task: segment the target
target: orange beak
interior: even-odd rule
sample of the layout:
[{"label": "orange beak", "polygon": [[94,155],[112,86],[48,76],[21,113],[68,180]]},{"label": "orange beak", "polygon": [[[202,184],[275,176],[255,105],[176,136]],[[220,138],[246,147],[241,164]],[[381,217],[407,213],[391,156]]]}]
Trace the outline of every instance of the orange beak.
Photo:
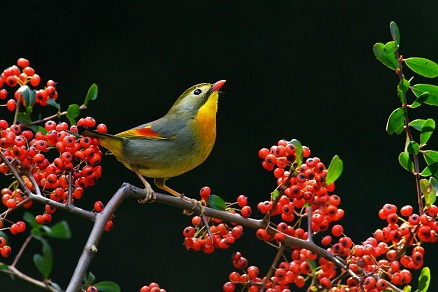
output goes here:
[{"label": "orange beak", "polygon": [[227,80],[220,80],[213,84],[213,91],[219,91],[220,89],[226,81]]}]

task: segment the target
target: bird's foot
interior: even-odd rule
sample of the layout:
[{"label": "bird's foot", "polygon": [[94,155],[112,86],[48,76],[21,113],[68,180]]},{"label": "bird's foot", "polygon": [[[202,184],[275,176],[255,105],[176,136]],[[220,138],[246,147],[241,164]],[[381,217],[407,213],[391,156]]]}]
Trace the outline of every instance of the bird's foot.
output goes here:
[{"label": "bird's foot", "polygon": [[143,204],[149,202],[147,203],[152,203],[156,200],[156,196],[154,191],[150,185],[146,185],[145,189],[146,193],[146,197],[143,199],[139,199],[138,202]]},{"label": "bird's foot", "polygon": [[194,212],[197,206],[199,206],[201,210],[200,215],[201,217],[204,213],[205,209],[205,202],[204,200],[198,201],[198,200],[186,197],[187,198],[183,198],[183,195],[181,195],[181,199],[182,198],[193,203],[193,208],[190,210],[184,210],[184,212],[183,213],[188,216],[192,215]]}]

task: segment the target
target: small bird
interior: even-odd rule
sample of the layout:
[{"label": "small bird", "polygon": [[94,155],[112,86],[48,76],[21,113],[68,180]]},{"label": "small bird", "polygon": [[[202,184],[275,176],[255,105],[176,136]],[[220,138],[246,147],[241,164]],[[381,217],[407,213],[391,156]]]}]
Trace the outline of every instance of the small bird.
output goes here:
[{"label": "small bird", "polygon": [[79,134],[98,138],[101,146],[107,149],[122,163],[136,174],[144,184],[147,195],[145,202],[154,197],[154,192],[151,186],[144,177],[154,178],[154,182],[157,187],[175,196],[182,195],[165,185],[167,179],[178,176],[193,169],[205,161],[209,155],[214,145],[216,137],[216,115],[218,107],[219,90],[226,81],[221,80],[213,84],[207,83],[196,84],[183,92],[173,105],[166,115],[156,120],[119,133],[115,135],[105,134],[80,127]]}]

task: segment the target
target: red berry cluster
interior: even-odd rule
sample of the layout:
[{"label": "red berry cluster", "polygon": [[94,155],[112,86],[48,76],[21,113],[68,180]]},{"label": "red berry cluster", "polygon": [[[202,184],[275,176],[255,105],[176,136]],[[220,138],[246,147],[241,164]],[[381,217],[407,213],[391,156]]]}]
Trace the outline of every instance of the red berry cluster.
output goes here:
[{"label": "red berry cluster", "polygon": [[[11,164],[21,173],[27,189],[34,192],[37,187],[42,194],[53,201],[67,203],[69,195],[69,188],[71,187],[71,203],[82,197],[85,188],[94,185],[101,176],[102,168],[99,164],[102,154],[98,146],[99,142],[97,138],[82,137],[78,138],[71,132],[77,132],[76,125],[69,128],[66,122],[57,123],[53,121],[46,121],[44,133],[40,131],[36,133],[16,125],[9,126],[5,120],[0,120],[0,151]],[[0,193],[3,205],[10,210],[18,207],[21,201],[24,208],[28,208],[32,205],[32,201],[27,199],[26,192],[19,187],[18,183],[14,182],[7,188],[3,188]],[[47,204],[42,214],[36,215],[35,221],[40,224],[49,224],[52,220],[52,216],[57,209]],[[0,172],[7,175],[11,173],[6,163],[0,160]],[[16,227],[22,220],[9,227],[11,234],[19,233],[21,229]],[[96,123],[93,118],[86,118],[82,123],[94,127]],[[110,219],[105,229],[110,230],[113,224]],[[105,126],[99,125],[98,128],[107,130]],[[71,186],[69,182],[70,176],[72,181]]]},{"label": "red berry cluster", "polygon": [[166,290],[159,287],[159,284],[153,282],[148,285],[146,287],[146,285],[140,288],[140,292],[166,292]]},{"label": "red berry cluster", "polygon": [[[26,59],[20,58],[17,62],[18,66],[14,65],[4,70],[0,76],[0,88],[6,85],[10,87],[18,87],[14,94],[14,98],[8,100],[6,105],[9,111],[14,111],[16,107],[16,102],[21,101],[26,107],[25,101],[22,95],[24,90],[28,88],[28,84],[36,88],[40,84],[41,80],[40,76],[36,74],[34,69],[28,65],[31,63]],[[56,88],[56,84],[53,80],[48,80],[44,89],[36,90],[34,103],[43,106],[47,106],[49,99],[57,100],[58,94]],[[8,91],[4,88],[0,90],[0,99],[6,99]]]},{"label": "red berry cluster", "polygon": [[280,215],[283,222],[293,222],[295,218],[295,214],[303,214],[309,204],[312,204],[312,231],[317,232],[327,230],[331,222],[337,221],[343,217],[344,211],[337,206],[340,204],[340,197],[335,194],[331,194],[335,188],[334,183],[326,185],[325,180],[327,173],[326,166],[322,163],[318,157],[310,158],[310,148],[303,146],[303,157],[307,158],[303,164],[291,168],[292,163],[296,161],[296,147],[292,144],[284,140],[280,140],[277,145],[273,145],[270,149],[264,148],[260,149],[259,156],[264,160],[262,163],[263,167],[269,171],[274,170],[274,175],[277,179],[278,189],[282,190],[277,200],[272,199],[269,201],[259,202],[258,209],[264,214],[270,212],[271,216]]},{"label": "red berry cluster", "polygon": [[[0,119],[0,148],[4,156],[24,174],[27,173],[31,174],[37,186],[52,200],[66,202],[68,195],[68,179],[71,172],[73,180],[73,199],[80,199],[83,193],[83,189],[96,183],[102,172],[100,164],[102,154],[98,146],[100,141],[96,138],[85,137],[78,138],[70,132],[77,132],[76,126],[69,127],[64,121],[58,124],[53,121],[47,121],[44,126],[47,133],[39,132],[35,134],[28,130],[22,130],[20,126],[16,125],[9,127],[6,121]],[[2,201],[11,204],[5,204],[9,209],[17,206],[10,202],[18,203],[24,199],[23,191],[16,189],[10,192],[5,191],[2,195]],[[0,172],[6,174],[10,171],[5,162],[0,164]],[[53,149],[57,150],[58,156],[52,160],[48,154]],[[33,192],[35,187],[30,180],[26,180],[26,186]]]},{"label": "red berry cluster", "polygon": [[[252,266],[247,268],[248,261],[238,253],[233,254],[233,263],[236,268],[242,269],[244,273],[232,272],[227,283],[223,287],[223,291],[235,291],[237,284],[244,285],[248,291],[258,291],[262,282],[267,291],[290,291],[291,283],[298,287],[303,287],[307,279],[313,279],[311,286],[316,289],[335,291],[382,291],[393,285],[408,285],[412,278],[411,270],[419,269],[423,266],[424,250],[420,245],[424,242],[436,242],[438,227],[437,219],[438,209],[435,205],[430,206],[425,214],[420,215],[414,214],[412,206],[405,206],[400,211],[401,217],[397,215],[397,207],[388,203],[379,211],[379,217],[387,221],[388,225],[375,231],[374,235],[356,246],[351,239],[345,235],[342,224],[333,224],[344,217],[344,211],[338,207],[342,199],[334,193],[334,184],[326,184],[327,169],[318,157],[310,157],[310,148],[302,147],[302,155],[305,160],[301,165],[296,165],[296,146],[281,139],[277,145],[259,150],[259,155],[263,160],[262,164],[264,168],[274,173],[278,186],[269,201],[260,202],[257,207],[262,214],[268,214],[269,221],[276,226],[277,231],[274,235],[266,229],[260,229],[255,233],[259,239],[283,245],[287,237],[294,237],[312,242],[316,234],[321,234],[321,244],[332,254],[343,259],[351,273],[342,282],[331,282],[343,272],[336,268],[334,263],[325,257],[321,257],[304,248],[289,245],[286,250],[291,253],[291,260],[280,262],[269,279],[258,277],[258,267]],[[239,198],[244,202],[241,207],[246,205],[246,198]],[[280,221],[275,225],[276,217]],[[311,226],[302,226],[307,222]],[[329,230],[331,234],[323,234]]]},{"label": "red berry cluster", "polygon": [[[218,219],[205,217],[208,223],[209,232],[203,222],[201,216],[193,216],[191,222],[192,226],[188,226],[182,231],[185,238],[185,245],[188,250],[199,251],[201,250],[205,253],[210,254],[216,249],[228,249],[235,241],[237,239],[241,237],[244,228],[240,225],[234,224],[230,225]],[[207,201],[211,193],[210,187],[203,187],[200,191],[200,195],[203,201]],[[236,213],[235,209],[227,208],[227,212]],[[243,196],[240,199],[241,204],[243,204]],[[213,238],[210,238],[209,231],[210,232]],[[246,204],[246,197],[245,199],[245,206]]]},{"label": "red berry cluster", "polygon": [[234,267],[241,269],[244,273],[240,273],[236,271],[231,272],[229,276],[229,282],[225,283],[223,287],[223,291],[235,291],[236,284],[240,284],[247,287],[247,291],[251,291],[255,292],[259,291],[261,284],[266,281],[265,287],[267,292],[284,291],[292,291],[288,289],[293,282],[298,288],[303,287],[305,283],[305,279],[311,271],[311,267],[308,261],[313,261],[316,259],[316,255],[303,249],[304,250],[295,250],[292,255],[293,261],[289,262],[281,262],[276,269],[274,274],[268,282],[265,277],[261,278],[259,276],[259,268],[256,266],[251,266],[247,267],[248,261],[239,252],[233,253],[232,258]]},{"label": "red berry cluster", "polygon": [[[412,275],[410,270],[417,270],[423,267],[423,262],[425,251],[421,244],[427,242],[433,243],[437,242],[438,220],[437,222],[438,207],[434,205],[430,206],[425,214],[420,215],[413,213],[413,208],[409,205],[402,207],[399,212],[401,216],[397,215],[397,206],[390,204],[386,204],[379,210],[379,217],[387,222],[387,226],[374,232],[374,236],[369,238],[360,245],[353,246],[347,259],[350,263],[349,268],[358,275],[360,276],[364,287],[368,290],[376,289],[381,290],[385,289],[389,283],[385,280],[377,275],[386,275],[388,281],[395,285],[406,285],[410,283],[412,279]],[[350,279],[350,286],[359,286],[360,282],[358,279]]]}]

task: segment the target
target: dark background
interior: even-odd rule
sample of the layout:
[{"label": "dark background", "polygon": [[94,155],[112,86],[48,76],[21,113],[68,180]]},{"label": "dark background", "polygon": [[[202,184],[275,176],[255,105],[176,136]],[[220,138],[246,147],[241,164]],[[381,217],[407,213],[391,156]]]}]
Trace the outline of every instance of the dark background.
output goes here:
[{"label": "dark background", "polygon": [[[383,203],[416,204],[414,178],[397,164],[397,156],[403,149],[404,138],[385,134],[386,118],[399,104],[395,89],[398,81],[396,75],[377,61],[372,54],[373,43],[390,41],[389,22],[395,20],[401,29],[401,52],[406,56],[419,56],[438,60],[438,22],[436,17],[437,1],[302,1],[161,1],[153,4],[148,1],[48,1],[25,5],[9,1],[0,5],[2,32],[0,66],[5,68],[15,63],[19,57],[27,57],[43,80],[52,79],[58,82],[59,100],[65,108],[69,103],[81,103],[90,85],[95,82],[99,87],[99,97],[84,113],[108,125],[109,132],[116,133],[162,116],[185,89],[195,84],[227,79],[219,104],[217,142],[211,155],[205,163],[189,173],[169,181],[169,185],[183,193],[196,195],[204,184],[228,201],[233,201],[240,194],[247,195],[252,206],[267,197],[276,184],[271,174],[262,169],[257,153],[258,149],[270,146],[282,138],[300,140],[328,165],[333,155],[338,154],[344,160],[344,172],[336,187],[346,213],[342,222],[348,235],[357,243],[366,239],[377,228],[385,226],[376,216]],[[178,210],[156,204],[141,205],[129,199],[117,211],[113,230],[104,235],[90,269],[99,280],[116,281],[124,291],[138,291],[141,286],[153,281],[169,291],[219,291],[233,269],[230,257],[232,251],[239,250],[265,274],[275,253],[274,249],[257,240],[251,230],[229,250],[218,250],[212,255],[186,252],[181,231],[191,221]],[[52,279],[65,288],[76,264],[92,225],[86,220],[58,212],[55,218],[69,221],[74,236],[70,241],[52,240],[56,258]],[[141,187],[137,177],[111,157],[105,157],[103,177],[95,187],[88,189],[80,205],[90,210],[95,200],[107,201],[125,180]],[[0,274],[1,291],[40,291],[34,287]],[[426,266],[431,266],[434,279],[430,291],[438,290],[435,246],[427,245]],[[18,267],[37,277],[34,267],[25,264],[40,247],[35,242]],[[411,118],[436,117],[436,109],[419,108],[411,113]],[[436,149],[438,145],[436,136],[429,141],[429,148]],[[17,251],[21,243],[19,237],[10,244]],[[416,77],[415,82],[436,82]],[[36,206],[34,212],[43,212],[43,206]]]}]

